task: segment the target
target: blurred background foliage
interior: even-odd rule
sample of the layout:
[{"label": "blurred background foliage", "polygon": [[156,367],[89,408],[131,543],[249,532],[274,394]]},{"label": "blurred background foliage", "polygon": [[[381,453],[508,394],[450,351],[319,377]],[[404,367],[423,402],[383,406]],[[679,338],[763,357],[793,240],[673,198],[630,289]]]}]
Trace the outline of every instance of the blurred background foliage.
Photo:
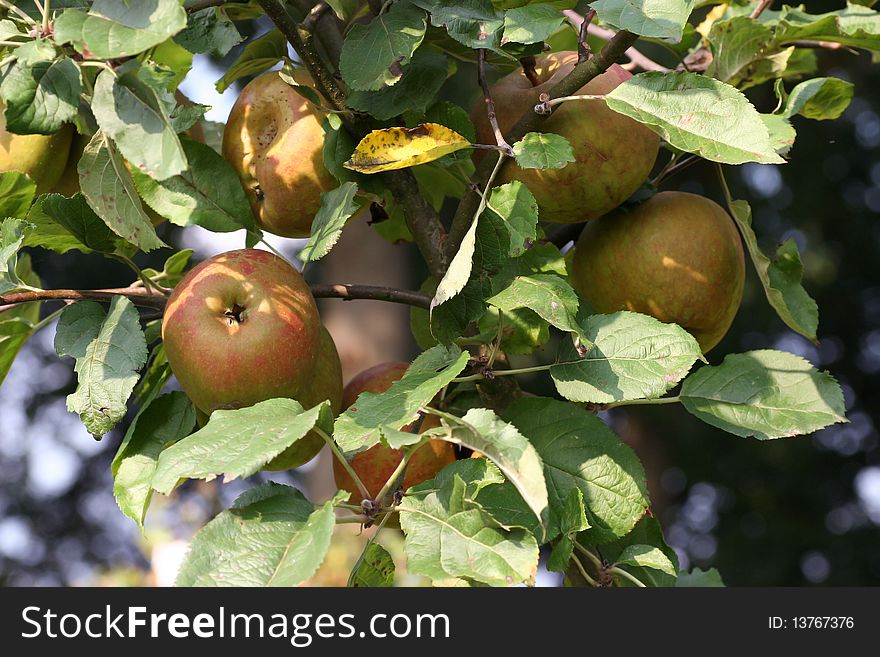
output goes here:
[{"label": "blurred background foliage", "polygon": [[[789,331],[771,310],[751,270],[742,307],[726,340],[708,355],[715,364],[728,352],[775,347],[803,355],[820,368],[832,371],[844,387],[850,421],[804,438],[758,443],[717,431],[673,407],[620,409],[603,415],[619,435],[636,449],[646,466],[655,511],[684,566],[718,567],[727,585],[880,585],[880,310],[880,69],[864,54],[819,50],[820,71],[855,82],[857,95],[840,121],[818,122],[795,119],[798,137],[787,166],[747,165],[727,172],[735,195],[752,203],[756,231],[767,253],[780,241],[794,237],[804,257],[806,287],[821,308],[818,347]],[[65,396],[73,390],[72,364],[54,356],[52,327],[35,336],[22,352],[0,391],[0,585],[125,585],[170,583],[191,534],[265,474],[243,483],[189,483],[170,500],[157,499],[150,511],[145,536],[115,508],[109,464],[121,437],[118,430],[96,443],[65,408]],[[381,360],[412,357],[416,351],[409,333],[406,308],[386,304],[330,301],[321,306],[325,322],[339,345],[347,377]],[[349,227],[333,257],[309,273],[315,279],[417,287],[424,278],[410,246],[391,246],[378,239],[363,216]],[[30,256],[46,287],[94,288],[128,284],[129,271],[98,256],[59,256],[35,250]],[[199,56],[183,90],[195,100],[215,106],[208,118],[223,121],[237,89],[217,97],[212,84],[237,53],[220,62]],[[336,543],[314,583],[340,585],[369,533],[343,526],[346,538]],[[241,245],[242,239],[162,226],[159,236],[177,246],[194,248],[198,259]],[[295,473],[274,473],[271,478],[300,486],[315,499],[329,495],[333,486],[328,457],[324,455]],[[701,163],[666,181],[663,188],[691,191],[722,199],[711,165]],[[771,90],[759,87],[748,94],[763,112],[776,106]],[[381,541],[399,557],[401,536],[389,529]],[[548,392],[545,379],[523,380],[526,389]],[[297,240],[278,240],[275,244],[291,256],[299,246]],[[809,10],[817,13],[839,6],[833,2],[809,2]],[[165,254],[141,257],[140,265],[160,266]],[[400,569],[397,583],[417,583]],[[548,575],[538,579],[542,585],[558,582]],[[466,84],[464,70],[451,83]]]}]

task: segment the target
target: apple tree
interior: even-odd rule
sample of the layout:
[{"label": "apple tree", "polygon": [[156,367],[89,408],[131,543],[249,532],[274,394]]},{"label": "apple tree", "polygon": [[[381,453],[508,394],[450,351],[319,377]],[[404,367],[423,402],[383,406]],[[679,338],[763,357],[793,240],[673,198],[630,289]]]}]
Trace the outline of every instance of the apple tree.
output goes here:
[{"label": "apple tree", "polygon": [[[801,253],[791,239],[769,254],[760,249],[748,201],[731,196],[725,169],[750,162],[782,166],[794,156],[798,122],[839,118],[854,93],[849,81],[819,75],[816,51],[827,47],[880,53],[880,16],[871,0],[854,0],[824,15],[774,1],[376,0],[185,0],[0,0],[0,384],[25,341],[53,325],[58,356],[73,364],[79,384],[66,403],[96,438],[122,435],[111,469],[119,510],[142,527],[153,494],[171,495],[186,479],[244,479],[264,470],[296,469],[329,445],[338,494],[314,501],[293,487],[272,482],[253,486],[197,533],[177,579],[180,585],[294,585],[310,578],[323,560],[337,523],[404,531],[407,569],[440,585],[509,585],[535,582],[541,547],[570,586],[674,586],[680,574],[675,554],[664,542],[638,456],[609,429],[604,411],[628,404],[681,404],[694,418],[741,439],[765,441],[804,435],[847,419],[839,383],[797,355],[769,349],[721,355],[714,351],[739,309],[748,268],[753,268],[770,305],[792,331],[817,342],[818,308],[802,285]],[[413,335],[422,351],[411,363],[381,363],[343,385],[338,354],[314,304],[317,297],[409,304]],[[367,213],[382,238],[416,244],[428,275],[419,291],[344,283],[308,286],[300,272],[329,258],[347,223]],[[124,262],[133,272],[130,286],[110,289],[44,289],[29,254],[74,252],[86,267],[99,267],[102,257]],[[225,126],[203,119],[208,107],[190,101],[177,90],[197,54],[227,55],[238,55],[216,83],[218,90],[245,83]],[[196,263],[163,240],[168,224],[242,233],[242,248]],[[349,578],[351,586],[386,586],[394,579],[392,557],[371,538]],[[700,163],[716,172],[719,192],[715,199],[675,190],[675,174]],[[293,264],[262,242],[266,233],[307,239]],[[554,396],[537,397],[519,387],[524,376],[544,376]],[[241,37],[243,22],[269,18],[271,29],[252,39]],[[776,102],[757,106],[744,91],[771,88]],[[153,250],[164,254],[161,271],[136,263]]]}]

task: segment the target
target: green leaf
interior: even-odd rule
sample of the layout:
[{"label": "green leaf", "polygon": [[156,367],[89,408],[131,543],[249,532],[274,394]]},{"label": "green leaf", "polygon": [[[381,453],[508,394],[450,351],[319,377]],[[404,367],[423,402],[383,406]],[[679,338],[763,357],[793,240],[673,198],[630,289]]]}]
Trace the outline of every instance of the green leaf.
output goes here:
[{"label": "green leaf", "polygon": [[596,10],[601,20],[617,28],[629,31],[642,36],[658,38],[676,42],[682,39],[683,30],[696,3],[694,0],[644,0],[637,2],[630,0],[598,0],[591,3],[591,7]]},{"label": "green leaf", "polygon": [[27,233],[31,230],[32,225],[22,219],[7,218],[0,221],[0,274],[14,274],[16,265],[15,256],[22,245]]},{"label": "green leaf", "polygon": [[305,411],[296,400],[279,398],[269,400],[241,409],[215,411],[203,428],[162,452],[152,482],[153,489],[168,496],[182,479],[204,479],[209,481],[223,473],[226,482],[239,478],[245,478],[255,473],[297,441],[304,437],[317,425],[329,430],[332,419],[329,403],[325,402]]},{"label": "green leaf", "polygon": [[220,57],[225,56],[232,48],[243,40],[234,24],[220,7],[210,7],[189,14],[186,28],[174,37],[174,41],[190,52],[202,54],[211,53]]},{"label": "green leaf", "polygon": [[73,120],[78,112],[82,84],[79,67],[68,57],[57,58],[55,48],[45,41],[37,40],[15,48],[16,61],[5,71],[0,84],[0,93],[6,105],[5,113],[6,129],[12,133],[25,134],[50,134],[58,131],[65,123]]},{"label": "green leaf", "polygon": [[504,23],[503,14],[495,9],[490,0],[462,0],[452,3],[441,0],[413,0],[412,3],[430,12],[431,23],[434,27],[445,28],[450,37],[469,48],[499,51],[502,31]]},{"label": "green leaf", "polygon": [[375,91],[394,84],[399,80],[414,53],[424,38],[426,27],[426,18],[423,11],[406,3],[394,3],[389,10],[374,18],[366,25],[355,23],[345,38],[340,56],[339,69],[344,81],[354,90]]},{"label": "green leaf", "polygon": [[136,170],[132,170],[132,179],[137,190],[148,206],[175,225],[184,226],[197,225],[213,232],[229,232],[243,229],[256,231],[256,223],[249,203],[236,174],[231,165],[210,147],[191,139],[182,139],[183,150],[188,168],[179,174],[160,181]]},{"label": "green leaf", "polygon": [[265,34],[249,42],[232,65],[228,68],[226,72],[216,83],[216,89],[221,94],[237,80],[243,77],[257,75],[271,68],[287,56],[287,41],[283,34],[277,29],[273,29]]},{"label": "green leaf", "polygon": [[181,173],[188,167],[184,150],[155,89],[145,82],[142,76],[138,76],[138,66],[126,66],[125,71],[121,66],[116,75],[107,71],[102,71],[96,80],[92,104],[92,109],[98,124],[105,133],[114,140],[123,156],[136,168],[159,181]]},{"label": "green leaf", "polygon": [[175,391],[147,403],[133,420],[113,460],[111,467],[114,480],[113,487],[114,496],[121,511],[143,528],[143,523],[152,495],[152,481],[160,455],[165,448],[188,435],[195,426],[196,420],[194,407],[184,393]]},{"label": "green leaf", "polygon": [[516,427],[501,420],[493,411],[483,408],[475,408],[468,411],[458,423],[446,418],[449,426],[432,430],[430,434],[447,441],[467,447],[483,454],[498,466],[507,478],[517,489],[528,506],[542,525],[546,525],[548,510],[548,496],[541,460],[535,449]]},{"label": "green leaf", "polygon": [[[472,143],[476,141],[476,130],[467,111],[454,103],[445,100],[432,105],[425,113],[424,122],[438,123],[447,127],[462,135]],[[449,157],[465,156],[469,158],[470,154],[463,153],[453,153]],[[429,48],[418,51],[415,60],[423,52],[430,52]]]},{"label": "green leaf", "polygon": [[782,116],[775,114],[760,114],[761,118],[768,130],[771,144],[775,151],[783,156],[787,155],[794,143],[797,135],[793,126],[789,120]]},{"label": "green leaf", "polygon": [[10,37],[23,35],[23,33],[12,20],[4,19],[0,21],[0,40],[9,40]]},{"label": "green leaf", "polygon": [[546,321],[564,331],[580,334],[581,330],[576,321],[579,303],[577,295],[566,280],[555,274],[537,274],[529,276],[516,276],[507,287],[488,299],[486,303],[508,312],[521,308],[527,308],[533,311]]},{"label": "green leaf", "polygon": [[839,385],[830,374],[816,370],[809,362],[793,354],[771,350],[760,350],[728,355],[720,365],[702,368],[684,380],[680,396],[685,408],[704,422],[739,436],[766,440],[807,434],[835,423],[846,422],[843,394]]},{"label": "green leaf", "polygon": [[547,39],[561,27],[564,17],[558,9],[548,4],[528,4],[521,7],[513,8],[504,13],[504,29],[502,39],[502,44],[510,42],[528,44],[542,42]]},{"label": "green leaf", "polygon": [[805,40],[833,42],[874,51],[880,51],[880,13],[865,7],[849,4],[846,9],[816,15],[805,12],[801,6],[784,6],[779,13],[776,25],[775,38],[779,43],[788,43]]},{"label": "green leaf", "polygon": [[447,77],[448,65],[446,57],[438,51],[428,48],[421,48],[415,52],[410,63],[404,68],[400,80],[392,86],[383,86],[379,91],[354,91],[349,94],[347,104],[352,108],[369,114],[379,120],[388,120],[409,111],[424,112],[434,99]]},{"label": "green leaf", "polygon": [[4,321],[0,321],[0,385],[1,387],[19,351],[33,332],[33,324],[20,316],[5,320],[3,312],[0,317]]},{"label": "green leaf", "polygon": [[79,53],[94,59],[112,59],[135,55],[161,43],[186,27],[187,19],[185,10],[178,0],[139,0],[135,2],[121,2],[117,0],[95,0],[88,13],[78,9],[68,9],[62,12],[54,22],[54,38],[58,44],[71,43]]},{"label": "green leaf", "polygon": [[533,580],[536,575],[538,560],[538,545],[531,533],[521,528],[508,529],[501,526],[472,499],[485,482],[462,478],[475,469],[464,462],[460,461],[447,466],[436,478],[410,488],[399,507],[401,526],[406,536],[404,545],[409,572],[426,576],[436,581],[460,578],[497,586],[505,586]]},{"label": "green leaf", "polygon": [[688,572],[680,572],[677,579],[676,586],[680,588],[691,587],[721,587],[725,586],[721,576],[717,569],[713,568],[706,570],[696,568]]},{"label": "green leaf", "polygon": [[175,586],[185,587],[200,586],[294,586],[314,575],[326,555],[335,523],[333,499],[316,508],[303,494],[294,488],[272,482],[267,482],[242,494],[229,509],[221,513],[196,534],[190,550],[181,567]]},{"label": "green leaf", "polygon": [[357,184],[353,182],[346,182],[335,189],[321,194],[322,203],[312,223],[311,232],[308,242],[298,254],[298,258],[305,263],[319,260],[329,253],[340,237],[347,221],[358,209],[358,204],[353,200],[358,190]]},{"label": "green leaf", "polygon": [[768,300],[781,319],[793,330],[815,342],[818,325],[818,308],[815,302],[802,287],[802,275],[803,271],[795,243],[790,241],[779,247],[776,261],[771,261],[760,249],[752,225],[751,209],[747,201],[737,200],[729,204],[731,213],[739,228]]},{"label": "green leaf", "polygon": [[69,356],[76,359],[75,371],[78,375],[78,388],[67,399],[68,410],[77,413],[90,433],[99,438],[112,429],[125,415],[127,408],[126,403],[139,377],[138,371],[147,361],[147,349],[137,310],[126,297],[114,296],[107,313],[98,302],[82,301],[66,307],[58,323],[55,340],[55,349],[59,356]]},{"label": "green leaf", "polygon": [[538,220],[538,208],[536,199],[526,186],[517,180],[494,188],[493,187],[487,207],[488,212],[494,212],[503,223],[509,234],[509,245],[508,256],[517,257],[523,254],[536,240],[536,232]]},{"label": "green leaf", "polygon": [[392,587],[394,582],[395,566],[393,559],[388,551],[377,542],[373,541],[366,546],[348,580],[348,586],[353,587],[380,588]]},{"label": "green leaf", "polygon": [[782,115],[787,118],[798,114],[807,118],[817,120],[837,119],[849,105],[853,96],[855,86],[851,83],[837,78],[830,77],[812,79],[798,84],[791,92]]},{"label": "green leaf", "polygon": [[85,148],[77,167],[82,192],[91,207],[111,230],[122,238],[146,251],[166,246],[157,236],[149,218],[144,211],[130,174],[120,154],[99,129]]},{"label": "green leaf", "polygon": [[699,344],[688,332],[674,324],[665,324],[649,316],[624,311],[608,315],[592,315],[583,323],[583,334],[593,345],[581,359],[572,346],[561,354],[561,363],[551,367],[550,372],[558,392],[564,397],[574,402],[601,403],[659,397],[675,387],[698,359],[703,359]]},{"label": "green leaf", "polygon": [[410,366],[402,378],[394,382],[386,392],[379,394],[364,392],[358,397],[356,402],[337,418],[334,430],[334,439],[346,456],[350,457],[378,443],[382,427],[388,427],[397,430],[417,419],[420,409],[429,404],[436,394],[461,373],[469,359],[468,353],[453,345],[448,347],[436,346],[422,353]]},{"label": "green leaf", "polygon": [[556,134],[531,132],[525,135],[523,139],[513,144],[513,152],[518,166],[524,169],[563,169],[567,164],[576,161],[572,146],[566,138]]},{"label": "green leaf", "polygon": [[161,272],[151,268],[147,268],[143,269],[143,273],[152,280],[159,280],[163,286],[171,288],[175,287],[182,279],[186,268],[193,253],[192,249],[183,249],[171,255],[165,262]]},{"label": "green leaf", "polygon": [[728,20],[718,21],[713,24],[708,37],[713,53],[712,61],[706,73],[720,80],[739,87],[738,81],[749,78],[749,70],[766,52],[772,40],[772,31],[768,26],[748,16],[737,16]]},{"label": "green leaf", "polygon": [[15,171],[0,172],[0,217],[24,219],[36,194],[36,185],[26,174]]},{"label": "green leaf", "polygon": [[635,453],[618,439],[599,418],[569,403],[545,398],[525,398],[514,401],[502,416],[515,425],[537,450],[544,464],[544,474],[548,489],[550,510],[547,540],[555,538],[563,530],[561,521],[571,489],[578,488],[583,493],[587,519],[591,527],[586,533],[597,541],[610,541],[625,535],[634,527],[649,505],[644,471]]},{"label": "green leaf", "polygon": [[476,245],[476,237],[479,220],[479,216],[475,216],[468,230],[463,238],[458,250],[449,265],[435,292],[430,304],[430,311],[450,300],[462,291],[470,279],[473,269],[473,258]]},{"label": "green leaf", "polygon": [[38,227],[26,240],[26,245],[48,248],[62,253],[74,248],[85,253],[93,250],[105,253],[112,253],[116,250],[119,239],[88,205],[81,193],[67,199],[60,194],[49,194],[39,198],[28,214],[28,219]]},{"label": "green leaf", "polygon": [[[628,554],[644,551],[646,547],[658,551],[653,560],[664,565],[665,571],[652,567],[647,564],[639,565],[631,562],[625,570],[636,577],[647,586],[660,587],[676,586],[678,560],[675,551],[666,544],[659,522],[652,516],[645,514],[628,534],[610,543],[603,543],[600,548],[603,558],[610,563],[615,563],[628,558]],[[593,544],[588,532],[581,532],[577,538],[583,544]],[[620,586],[633,586],[632,582],[617,575],[616,580]],[[671,573],[666,562],[672,565]]]},{"label": "green leaf", "polygon": [[659,548],[649,545],[637,544],[627,546],[615,562],[616,566],[628,565],[657,570],[674,577],[676,574],[676,568],[668,557]]},{"label": "green leaf", "polygon": [[730,85],[695,73],[670,73],[646,72],[635,76],[624,82],[606,96],[606,102],[611,109],[643,123],[680,150],[696,154],[713,161],[734,164],[749,162],[770,163],[785,163],[773,149],[767,129],[754,107],[742,93]]}]

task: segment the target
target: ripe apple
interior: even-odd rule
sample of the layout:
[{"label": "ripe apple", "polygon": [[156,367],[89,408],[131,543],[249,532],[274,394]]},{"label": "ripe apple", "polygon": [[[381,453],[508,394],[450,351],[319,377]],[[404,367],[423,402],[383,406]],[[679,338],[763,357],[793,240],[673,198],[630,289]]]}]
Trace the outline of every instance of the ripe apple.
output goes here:
[{"label": "ripe apple", "polygon": [[[357,455],[350,462],[352,467],[366,487],[371,496],[375,498],[399,464],[404,452],[378,444]],[[456,459],[454,447],[451,443],[434,439],[418,449],[409,462],[404,477],[403,490],[432,478],[441,470]],[[408,366],[405,362],[386,362],[365,370],[349,381],[343,392],[343,409],[351,407],[362,392],[382,393],[386,391],[394,381],[402,377]],[[360,501],[361,494],[351,477],[338,460],[334,458],[333,469],[336,485],[351,494],[350,499]],[[427,416],[421,422],[416,421],[402,430],[414,431],[419,424],[419,432],[438,426],[439,422],[435,416]]]},{"label": "ripe apple", "polygon": [[739,234],[729,215],[712,200],[690,193],[668,191],[658,193],[629,212],[618,211],[587,224],[577,243],[571,265],[571,279],[578,293],[602,313],[629,310],[651,315],[664,322],[676,323],[694,335],[705,353],[715,346],[726,333],[739,307],[743,292],[745,272],[744,254]]},{"label": "ripe apple", "polygon": [[[327,328],[321,327],[319,348],[316,362],[311,381],[298,399],[306,410],[328,399],[333,413],[337,415],[341,409],[343,389],[341,364],[335,344]],[[323,437],[316,432],[312,431],[291,446],[267,465],[264,470],[286,470],[295,468],[313,459],[325,444]]]},{"label": "ripe apple", "polygon": [[0,172],[16,171],[27,174],[36,184],[38,194],[46,193],[59,179],[64,171],[74,129],[67,123],[58,131],[50,135],[20,135],[11,133],[6,130],[5,108],[0,102]]},{"label": "ripe apple", "polygon": [[284,397],[300,400],[312,393],[321,342],[321,326],[315,301],[301,274],[286,261],[270,253],[253,248],[224,253],[206,260],[191,270],[176,287],[168,301],[163,319],[162,332],[169,363],[181,386],[198,408],[208,413],[215,410],[245,407],[271,398]]},{"label": "ripe apple", "polygon": [[[597,218],[615,208],[632,195],[646,179],[655,161],[659,146],[659,137],[645,126],[611,110],[600,100],[580,100],[563,103],[541,126],[540,131],[559,134],[571,142],[576,160],[557,170],[522,169],[513,162],[508,162],[499,174],[499,182],[520,181],[528,187],[538,202],[541,220],[556,223],[577,223]],[[536,71],[540,84],[535,87],[520,69],[499,80],[490,90],[501,130],[506,133],[524,113],[532,110],[542,93],[547,93],[575,67],[578,55],[573,52],[557,52],[538,59]],[[632,75],[614,63],[604,74],[595,78],[575,93],[595,95],[609,93]],[[494,144],[495,138],[488,120],[485,104],[481,98],[471,113],[479,143]],[[477,159],[486,155],[477,150]]]},{"label": "ripe apple", "polygon": [[[222,148],[223,155],[237,172],[260,226],[270,232],[287,237],[305,237],[309,235],[313,218],[321,204],[320,194],[335,187],[335,181],[323,164],[324,133],[322,127],[323,116],[314,106],[300,95],[275,72],[269,72],[254,79],[244,89],[234,105],[225,129]],[[298,72],[295,77],[298,83],[307,85],[311,82],[306,73]]]}]

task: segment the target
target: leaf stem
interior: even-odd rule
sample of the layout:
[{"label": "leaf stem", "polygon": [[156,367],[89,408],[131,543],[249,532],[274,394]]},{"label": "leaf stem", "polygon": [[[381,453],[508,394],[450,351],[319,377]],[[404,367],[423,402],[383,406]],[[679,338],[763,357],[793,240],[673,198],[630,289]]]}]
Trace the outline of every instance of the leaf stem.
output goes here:
[{"label": "leaf stem", "polygon": [[572,560],[575,564],[581,575],[592,587],[599,587],[598,582],[594,578],[589,575],[584,566],[575,554],[572,554]]},{"label": "leaf stem", "polygon": [[624,570],[616,566],[613,566],[609,568],[608,567],[607,572],[611,574],[616,574],[628,580],[633,583],[637,586],[641,588],[647,588],[645,584],[640,580],[631,574]]},{"label": "leaf stem", "polygon": [[602,560],[591,551],[582,545],[575,539],[573,537],[572,541],[575,548],[590,559],[594,565],[599,571],[603,571],[606,567]]},{"label": "leaf stem", "polygon": [[491,95],[488,83],[485,74],[486,55],[487,51],[481,48],[477,50],[478,56],[478,81],[481,87],[487,111],[488,120],[493,131],[497,145],[502,152],[509,156],[513,155],[512,149],[505,139],[499,125],[495,109],[495,105]]},{"label": "leaf stem", "polygon": [[479,381],[484,379],[505,376],[511,376],[534,373],[548,370],[554,365],[542,365],[531,367],[493,371],[490,377],[483,373],[454,378],[451,383],[463,383]]},{"label": "leaf stem", "polygon": [[383,486],[377,495],[376,500],[381,504],[390,491],[402,481],[406,469],[415,452],[430,440],[429,438],[424,438],[406,450],[400,462]]},{"label": "leaf stem", "polygon": [[18,15],[23,21],[30,25],[36,25],[36,22],[26,13],[12,3],[7,0],[0,0],[0,7],[4,7]]},{"label": "leaf stem", "polygon": [[363,482],[351,465],[342,453],[332,437],[319,427],[315,425],[314,430],[324,439],[334,456],[340,463],[351,477],[364,499],[371,499],[370,494]]},{"label": "leaf stem", "polygon": [[35,324],[32,329],[33,332],[36,332],[43,328],[49,324],[61,315],[65,308],[64,307],[51,313]]}]

